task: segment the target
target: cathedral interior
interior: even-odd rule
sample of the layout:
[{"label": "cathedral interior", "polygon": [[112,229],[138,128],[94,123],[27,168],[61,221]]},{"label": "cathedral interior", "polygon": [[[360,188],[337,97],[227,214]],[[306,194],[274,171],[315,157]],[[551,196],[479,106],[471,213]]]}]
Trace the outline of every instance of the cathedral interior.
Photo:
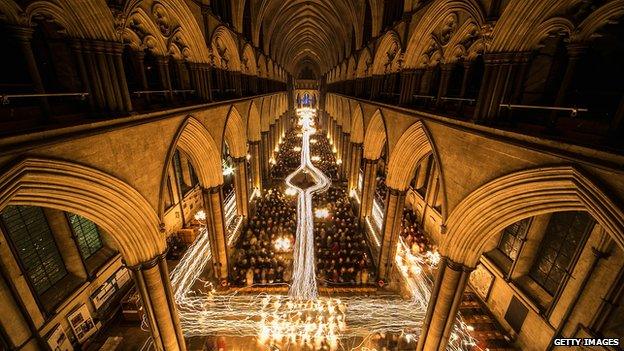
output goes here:
[{"label": "cathedral interior", "polygon": [[0,350],[311,351],[399,351],[624,350],[624,0],[0,0],[0,43],[6,49],[0,73]]}]

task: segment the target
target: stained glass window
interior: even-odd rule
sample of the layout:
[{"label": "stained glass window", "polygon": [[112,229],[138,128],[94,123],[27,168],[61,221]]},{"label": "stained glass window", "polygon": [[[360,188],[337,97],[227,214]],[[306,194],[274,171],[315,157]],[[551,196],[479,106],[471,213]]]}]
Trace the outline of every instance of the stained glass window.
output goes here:
[{"label": "stained glass window", "polygon": [[550,294],[554,295],[566,276],[569,272],[571,265],[589,230],[593,227],[594,221],[590,215],[585,212],[558,212],[552,215],[542,241],[538,255],[531,268],[530,276]]},{"label": "stained glass window", "polygon": [[7,206],[1,213],[2,221],[15,248],[20,261],[36,293],[41,295],[68,274],[43,211],[40,207],[26,206]]},{"label": "stained glass window", "polygon": [[527,218],[519,221],[505,228],[502,233],[500,241],[498,247],[506,256],[512,260],[515,260],[518,256],[522,240],[525,236],[531,222],[531,218]]},{"label": "stained glass window", "polygon": [[86,260],[103,247],[103,245],[99,231],[95,223],[81,216],[67,212],[67,217],[75,237],[82,257]]}]

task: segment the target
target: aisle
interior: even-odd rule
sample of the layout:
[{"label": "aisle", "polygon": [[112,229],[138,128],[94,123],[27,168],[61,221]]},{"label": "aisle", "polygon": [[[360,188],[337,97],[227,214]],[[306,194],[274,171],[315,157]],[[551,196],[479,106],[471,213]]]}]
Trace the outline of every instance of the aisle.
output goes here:
[{"label": "aisle", "polygon": [[[296,190],[298,195],[296,240],[294,248],[293,273],[293,278],[289,293],[290,297],[300,300],[313,300],[317,298],[318,292],[316,280],[314,246],[314,226],[312,200],[312,195],[327,190],[331,184],[329,178],[313,165],[310,156],[310,135],[315,134],[314,119],[316,112],[312,109],[299,109],[298,113],[300,117],[299,123],[302,135],[301,158],[301,163],[298,169],[287,177],[285,181],[289,187]],[[301,183],[294,182],[295,177],[304,177],[306,180],[309,175],[313,178],[313,185],[301,189]]]}]

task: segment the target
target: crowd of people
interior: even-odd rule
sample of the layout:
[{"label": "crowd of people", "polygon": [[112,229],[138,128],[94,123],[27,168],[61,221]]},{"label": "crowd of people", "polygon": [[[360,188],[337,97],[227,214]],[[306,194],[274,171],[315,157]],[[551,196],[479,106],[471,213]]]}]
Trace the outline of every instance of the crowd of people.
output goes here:
[{"label": "crowd of people", "polygon": [[364,233],[359,227],[357,219],[353,213],[344,188],[331,187],[328,191],[314,196],[315,209],[327,210],[326,216],[315,216],[314,226],[317,279],[320,285],[364,285],[373,281],[374,271],[370,251]]},{"label": "crowd of people", "polygon": [[278,189],[269,189],[256,203],[255,211],[244,228],[233,258],[234,264],[232,269],[231,280],[234,285],[243,286],[250,286],[254,284],[265,284],[286,283],[290,281],[292,273],[292,252],[287,248],[292,248],[295,239],[296,223],[295,203]]},{"label": "crowd of people", "polygon": [[286,133],[283,143],[279,146],[279,151],[276,155],[275,163],[271,166],[270,173],[272,178],[277,179],[282,179],[284,178],[298,168],[301,162],[301,137],[299,137],[296,131],[292,130]]},{"label": "crowd of people", "polygon": [[412,209],[404,208],[401,226],[401,236],[408,247],[410,247],[412,254],[424,253],[428,251],[434,251],[436,248],[431,243],[427,237],[424,230],[421,225],[417,215]]},{"label": "crowd of people", "polygon": [[310,140],[310,152],[314,166],[318,168],[333,181],[338,180],[338,166],[333,152],[333,148],[324,134],[319,133],[312,136]]}]

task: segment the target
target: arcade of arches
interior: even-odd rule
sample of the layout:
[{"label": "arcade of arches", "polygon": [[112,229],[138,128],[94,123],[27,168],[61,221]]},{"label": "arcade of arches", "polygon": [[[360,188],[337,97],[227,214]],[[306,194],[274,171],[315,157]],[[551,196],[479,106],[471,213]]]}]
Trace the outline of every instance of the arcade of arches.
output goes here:
[{"label": "arcade of arches", "polygon": [[0,350],[519,350],[581,349],[554,345],[559,338],[613,338],[613,344],[586,349],[623,350],[624,335],[624,0],[197,0],[27,0],[0,0],[0,41],[4,48],[0,83]]}]

